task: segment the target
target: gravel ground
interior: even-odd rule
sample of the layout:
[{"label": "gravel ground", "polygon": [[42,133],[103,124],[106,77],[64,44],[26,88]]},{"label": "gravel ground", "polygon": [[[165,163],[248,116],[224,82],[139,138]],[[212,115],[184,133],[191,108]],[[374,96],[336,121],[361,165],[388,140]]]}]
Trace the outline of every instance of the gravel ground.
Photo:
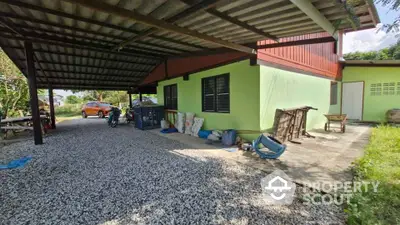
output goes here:
[{"label": "gravel ground", "polygon": [[32,155],[33,159],[25,168],[12,170],[0,171],[0,218],[1,224],[342,224],[344,220],[343,210],[336,206],[305,206],[299,196],[291,206],[267,206],[261,195],[260,181],[266,174],[248,167],[210,155],[199,150],[191,149],[177,142],[135,129],[129,125],[122,125],[114,129],[108,128],[104,120],[94,119],[66,121],[59,125],[56,133],[45,138],[45,145],[33,147],[32,142],[21,142],[0,148],[0,163],[26,155]]}]

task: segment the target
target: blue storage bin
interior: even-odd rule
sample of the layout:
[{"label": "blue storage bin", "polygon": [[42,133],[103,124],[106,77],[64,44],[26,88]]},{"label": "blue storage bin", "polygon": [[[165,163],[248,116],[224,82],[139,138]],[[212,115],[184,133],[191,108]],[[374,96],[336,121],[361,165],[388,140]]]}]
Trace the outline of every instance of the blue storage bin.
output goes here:
[{"label": "blue storage bin", "polygon": [[234,145],[236,141],[237,131],[232,129],[228,130],[225,130],[222,135],[222,144],[226,146],[230,146]]},{"label": "blue storage bin", "polygon": [[164,117],[164,106],[142,106],[140,107],[135,107],[134,109],[134,113],[135,127],[142,130],[151,129],[161,128],[161,121]]}]

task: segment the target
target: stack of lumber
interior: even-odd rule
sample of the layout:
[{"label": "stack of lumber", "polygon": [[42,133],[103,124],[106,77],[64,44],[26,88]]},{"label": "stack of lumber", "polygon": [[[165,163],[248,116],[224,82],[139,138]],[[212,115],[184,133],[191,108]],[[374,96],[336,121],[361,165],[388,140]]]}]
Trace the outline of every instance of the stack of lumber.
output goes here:
[{"label": "stack of lumber", "polygon": [[387,118],[388,122],[395,123],[400,123],[400,109],[390,109],[392,110],[388,110],[387,114]]}]

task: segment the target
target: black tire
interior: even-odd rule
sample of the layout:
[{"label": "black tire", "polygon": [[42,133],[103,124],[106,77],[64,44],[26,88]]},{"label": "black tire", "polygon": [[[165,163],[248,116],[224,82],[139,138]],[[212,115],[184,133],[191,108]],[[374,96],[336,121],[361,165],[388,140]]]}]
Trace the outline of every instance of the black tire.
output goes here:
[{"label": "black tire", "polygon": [[345,133],[346,129],[346,125],[343,125],[342,130],[343,133]]},{"label": "black tire", "polygon": [[103,112],[101,111],[98,112],[98,117],[100,118],[104,118],[105,116]]},{"label": "black tire", "polygon": [[324,130],[327,131],[328,131],[328,124],[326,122],[325,125]]},{"label": "black tire", "polygon": [[87,114],[83,111],[82,112],[82,118],[87,118]]},{"label": "black tire", "polygon": [[113,128],[115,128],[118,124],[118,122],[114,120],[112,120],[111,123],[110,127],[111,126]]}]

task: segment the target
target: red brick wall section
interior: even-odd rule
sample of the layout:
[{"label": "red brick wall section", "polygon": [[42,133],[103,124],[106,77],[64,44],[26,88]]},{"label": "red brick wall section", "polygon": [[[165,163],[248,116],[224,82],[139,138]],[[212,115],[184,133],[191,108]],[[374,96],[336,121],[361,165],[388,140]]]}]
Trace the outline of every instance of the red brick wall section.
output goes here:
[{"label": "red brick wall section", "polygon": [[[177,77],[182,76],[188,73],[192,73],[207,69],[208,68],[212,68],[221,64],[232,62],[240,59],[250,55],[240,52],[230,52],[228,53],[222,53],[213,55],[197,56],[188,57],[182,58],[170,59],[167,64],[168,70],[168,78]],[[164,62],[155,68],[145,79],[142,83],[142,85],[149,84],[158,81],[166,79],[165,73],[165,69]]]},{"label": "red brick wall section", "polygon": [[[336,79],[341,79],[341,67],[338,62],[339,56],[333,52],[335,43],[331,42],[329,43],[312,44],[306,45],[285,47],[265,49],[258,50],[258,59],[269,62],[301,70],[318,75]],[[286,38],[281,39],[280,42],[293,41],[330,36],[326,33],[317,33],[315,34],[311,34]],[[265,40],[258,43],[259,45],[273,43],[273,41]]]}]

